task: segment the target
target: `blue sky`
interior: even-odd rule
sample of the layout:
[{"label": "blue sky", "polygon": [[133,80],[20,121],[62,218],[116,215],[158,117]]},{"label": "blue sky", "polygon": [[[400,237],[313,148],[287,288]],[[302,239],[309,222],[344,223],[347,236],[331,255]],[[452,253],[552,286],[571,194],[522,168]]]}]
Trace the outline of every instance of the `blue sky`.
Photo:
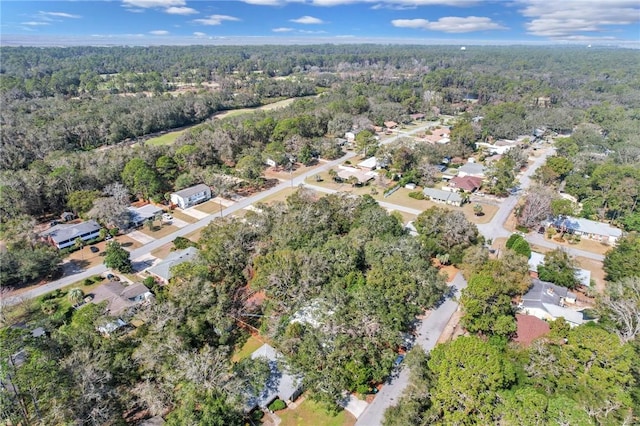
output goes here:
[{"label": "blue sky", "polygon": [[224,1],[151,0],[57,1],[4,1],[0,3],[0,33],[3,44],[175,44],[237,43],[356,42],[370,41],[389,42],[454,43],[480,44],[531,43],[543,44],[556,43],[612,44],[638,47],[640,43],[640,2],[636,0],[246,0]]}]

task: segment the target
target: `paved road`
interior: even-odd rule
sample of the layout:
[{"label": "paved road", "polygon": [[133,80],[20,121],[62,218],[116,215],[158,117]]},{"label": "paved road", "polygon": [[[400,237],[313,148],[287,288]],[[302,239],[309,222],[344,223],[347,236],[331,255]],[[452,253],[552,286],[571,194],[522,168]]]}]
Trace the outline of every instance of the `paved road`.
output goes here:
[{"label": "paved road", "polygon": [[[219,213],[212,214],[192,224],[186,226],[171,234],[153,241],[131,252],[131,258],[135,264],[136,259],[144,257],[154,250],[172,241],[179,236],[184,236],[206,226],[220,216],[227,216],[258,202],[288,187],[295,187],[304,183],[306,179],[316,174],[337,166],[357,155],[350,150],[346,155],[336,160],[325,162],[318,167],[308,171],[292,179],[284,181],[272,188],[241,200]],[[76,271],[72,274],[38,287],[29,290],[15,296],[9,297],[2,301],[2,306],[11,306],[19,303],[24,300],[28,300],[69,285],[89,277],[105,273],[108,269],[102,264],[89,269]],[[384,140],[381,144],[388,144],[408,135],[422,131],[435,124],[435,122],[428,122],[410,131],[404,131]]]},{"label": "paved road", "polygon": [[[458,308],[458,304],[456,301],[460,296],[460,291],[468,285],[462,276],[459,272],[452,282],[452,289],[455,289],[455,298],[447,298],[437,309],[433,310],[427,318],[423,320],[417,329],[418,333],[416,340],[416,344],[418,344],[427,352],[431,351],[435,346],[439,338],[452,316]],[[384,413],[388,408],[396,404],[399,398],[401,397],[409,382],[409,369],[405,367],[395,379],[389,384],[384,385],[380,391],[358,419],[355,426],[374,426],[381,425]]]}]

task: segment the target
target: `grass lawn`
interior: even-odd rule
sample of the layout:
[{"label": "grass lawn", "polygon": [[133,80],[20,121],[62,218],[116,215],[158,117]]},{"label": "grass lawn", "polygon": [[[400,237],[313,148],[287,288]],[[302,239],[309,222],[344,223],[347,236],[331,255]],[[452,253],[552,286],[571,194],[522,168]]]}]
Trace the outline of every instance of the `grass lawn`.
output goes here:
[{"label": "grass lawn", "polygon": [[179,229],[175,226],[171,225],[165,225],[160,226],[154,225],[153,229],[150,231],[146,225],[141,228],[140,231],[149,236],[158,239],[166,236],[171,234],[175,232]]},{"label": "grass lawn", "polygon": [[178,219],[190,224],[193,223],[197,222],[197,219],[192,216],[189,215],[184,213],[178,209],[174,209],[170,214],[176,219]]},{"label": "grass lawn", "polygon": [[130,251],[134,250],[140,247],[142,247],[142,243],[129,237],[125,235],[122,235],[115,238],[120,243],[122,247]]},{"label": "grass lawn", "polygon": [[188,129],[184,129],[178,131],[170,132],[157,137],[151,138],[146,141],[145,140],[145,144],[156,146],[165,145],[169,145],[173,144],[178,137],[184,133]]},{"label": "grass lawn", "polygon": [[185,238],[197,243],[199,240],[201,236],[202,232],[204,228],[200,228],[200,229],[194,231],[190,233],[185,235]]},{"label": "grass lawn", "polygon": [[209,214],[219,213],[221,210],[225,208],[223,205],[218,202],[211,200],[210,200],[196,206],[195,209],[201,212]]},{"label": "grass lawn", "polygon": [[284,202],[289,196],[295,192],[299,188],[295,187],[293,188],[286,188],[274,194],[267,197],[260,201],[260,203],[265,204],[271,204],[280,201]]},{"label": "grass lawn", "polygon": [[242,347],[233,354],[232,358],[232,362],[238,362],[248,357],[265,343],[258,337],[253,335],[249,337],[249,338]]},{"label": "grass lawn", "polygon": [[356,420],[351,414],[344,410],[334,416],[328,412],[319,404],[307,398],[294,409],[286,409],[276,413],[282,420],[279,426],[304,426],[308,425],[321,426],[350,426],[355,424]]},{"label": "grass lawn", "polygon": [[168,243],[154,250],[150,253],[151,255],[157,258],[163,259],[167,257],[173,247],[173,243]]}]

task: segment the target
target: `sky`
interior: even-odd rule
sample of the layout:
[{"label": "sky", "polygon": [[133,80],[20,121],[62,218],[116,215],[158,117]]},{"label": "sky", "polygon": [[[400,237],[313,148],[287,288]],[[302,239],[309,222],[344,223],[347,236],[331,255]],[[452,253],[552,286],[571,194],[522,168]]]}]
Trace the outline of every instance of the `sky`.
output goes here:
[{"label": "sky", "polygon": [[108,0],[86,1],[79,0],[21,1],[1,0],[0,5],[0,45],[127,44],[136,45],[185,44],[258,44],[379,42],[384,43],[457,44],[547,44],[570,43],[640,47],[640,1],[636,0],[237,0],[233,1],[145,0]]}]

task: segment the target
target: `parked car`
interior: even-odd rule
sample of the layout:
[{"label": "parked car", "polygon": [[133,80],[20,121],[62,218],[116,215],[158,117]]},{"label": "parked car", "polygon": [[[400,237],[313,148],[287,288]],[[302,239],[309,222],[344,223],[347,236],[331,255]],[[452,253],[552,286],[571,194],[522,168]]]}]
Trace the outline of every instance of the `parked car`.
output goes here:
[{"label": "parked car", "polygon": [[100,251],[98,247],[94,246],[91,246],[90,249],[91,252],[94,253],[98,253]]},{"label": "parked car", "polygon": [[540,227],[539,227],[537,232],[539,233],[537,234],[544,234],[545,232],[545,228],[546,227],[542,226]]},{"label": "parked car", "polygon": [[399,367],[403,361],[405,356],[403,355],[398,355],[395,360],[394,363],[394,367]]},{"label": "parked car", "polygon": [[162,220],[166,222],[169,222],[173,220],[173,219],[172,215],[168,213],[164,213],[162,216]]},{"label": "parked car", "polygon": [[106,278],[111,281],[120,281],[120,279],[119,277],[114,275],[115,274],[108,273],[110,274],[107,274]]}]

